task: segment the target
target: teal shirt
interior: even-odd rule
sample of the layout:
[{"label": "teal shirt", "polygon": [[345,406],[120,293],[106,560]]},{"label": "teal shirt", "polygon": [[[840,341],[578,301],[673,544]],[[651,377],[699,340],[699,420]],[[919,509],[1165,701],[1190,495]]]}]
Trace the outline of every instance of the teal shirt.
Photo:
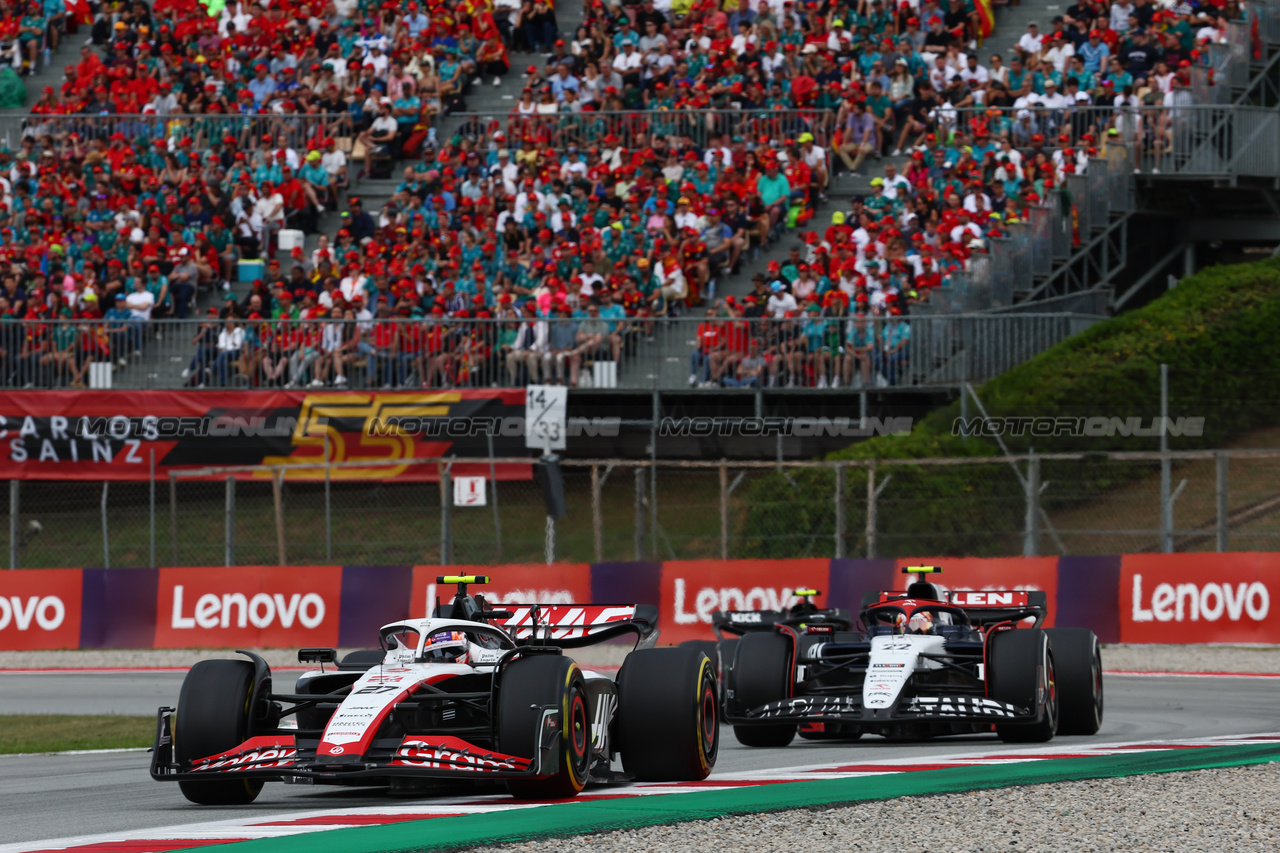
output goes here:
[{"label": "teal shirt", "polygon": [[790,193],[790,186],[785,176],[780,172],[772,179],[766,174],[759,176],[757,183],[757,189],[765,205],[769,206],[788,200]]}]

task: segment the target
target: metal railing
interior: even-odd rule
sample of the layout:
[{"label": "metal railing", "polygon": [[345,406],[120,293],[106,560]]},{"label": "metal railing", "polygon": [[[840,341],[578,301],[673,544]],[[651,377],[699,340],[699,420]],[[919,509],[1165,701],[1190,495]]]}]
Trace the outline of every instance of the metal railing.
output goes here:
[{"label": "metal railing", "polygon": [[304,146],[324,137],[351,137],[356,130],[352,114],[209,114],[131,115],[96,115],[84,114],[62,115],[13,114],[0,116],[0,138],[6,146],[17,150],[25,137],[59,146],[65,145],[71,133],[77,133],[82,140],[107,139],[118,132],[130,142],[142,138],[154,144],[162,140],[171,140],[175,143],[190,137],[193,149],[202,150],[227,137],[234,137],[237,149],[254,149],[264,136],[271,135],[274,148],[282,134],[290,147]]},{"label": "metal railing", "polygon": [[[1059,313],[992,316],[955,314],[864,319],[838,317],[733,320],[700,318],[551,319],[526,322],[491,319],[310,320],[236,323],[220,349],[219,334],[227,323],[196,320],[27,320],[0,325],[0,388],[108,387],[145,389],[306,387],[338,384],[354,388],[520,387],[533,380],[581,386],[666,390],[687,387],[691,375],[701,383],[754,387],[823,385],[835,379],[846,385],[939,386],[994,377],[1097,322],[1103,316]],[[719,343],[710,350],[700,345],[705,327],[713,328]]]},{"label": "metal railing", "polygon": [[[1234,450],[1030,454],[994,457],[770,462],[563,459],[567,513],[552,528],[554,558],[569,561],[720,558],[885,557],[937,554],[1002,556],[1083,555],[1171,551],[1273,551],[1280,547],[1280,450]],[[424,466],[440,475],[436,482],[351,482],[341,468],[366,462],[200,469],[139,483],[12,481],[0,491],[0,552],[9,568],[96,566],[541,563],[546,557],[546,506],[534,480],[487,479],[483,506],[454,506],[449,472],[455,463],[490,471],[533,460],[494,458],[491,469],[482,458],[394,459],[395,467]]]},{"label": "metal railing", "polygon": [[479,139],[482,150],[499,130],[505,134],[505,145],[518,150],[526,137],[535,142],[538,150],[553,149],[562,150],[570,146],[610,148],[621,146],[631,149],[647,147],[653,138],[678,137],[700,147],[705,147],[713,136],[740,136],[753,142],[764,136],[779,143],[805,132],[813,133],[817,144],[825,146],[835,129],[836,112],[826,109],[746,110],[681,109],[677,111],[658,110],[640,111],[592,111],[542,114],[500,113],[467,113],[454,116],[466,126],[472,125],[480,129]]}]

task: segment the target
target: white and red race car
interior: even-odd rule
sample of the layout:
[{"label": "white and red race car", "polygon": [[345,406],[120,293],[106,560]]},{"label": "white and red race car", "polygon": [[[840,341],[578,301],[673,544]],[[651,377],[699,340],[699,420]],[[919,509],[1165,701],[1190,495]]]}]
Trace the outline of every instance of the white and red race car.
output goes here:
[{"label": "white and red race car", "polygon": [[[322,784],[412,786],[424,779],[502,780],[517,797],[562,798],[575,796],[588,782],[701,780],[712,771],[718,751],[716,665],[698,648],[656,648],[656,608],[646,605],[521,605],[498,611],[466,586],[489,581],[484,576],[445,576],[436,582],[457,585],[456,596],[430,616],[385,625],[379,632],[380,650],[352,653],[339,663],[333,649],[301,649],[298,660],[321,665],[299,678],[292,693],[275,693],[270,668],[259,655],[241,651],[249,660],[210,660],[197,663],[184,679],[177,706],[159,708],[151,775],[155,780],[176,780],[189,801],[205,804],[239,804],[253,801],[266,781],[303,779]],[[638,639],[614,680],[581,668],[562,651],[631,633]],[[620,757],[624,773],[610,770],[614,757]]]}]

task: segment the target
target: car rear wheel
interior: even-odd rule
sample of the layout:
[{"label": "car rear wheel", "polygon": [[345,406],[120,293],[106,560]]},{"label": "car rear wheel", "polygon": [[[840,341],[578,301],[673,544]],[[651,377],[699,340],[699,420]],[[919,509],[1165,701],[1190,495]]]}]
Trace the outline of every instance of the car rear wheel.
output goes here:
[{"label": "car rear wheel", "polygon": [[1052,650],[1048,635],[1040,629],[1016,629],[996,634],[990,641],[988,656],[988,685],[991,698],[1037,712],[1038,719],[1032,723],[996,723],[996,732],[1005,742],[1046,742],[1054,737],[1058,728],[1059,702]]},{"label": "car rear wheel", "polygon": [[[255,667],[249,661],[231,660],[205,660],[195,664],[184,678],[172,727],[174,755],[182,770],[189,770],[192,762],[231,750],[249,738],[249,714]],[[234,805],[251,803],[264,786],[261,779],[180,780],[179,786],[184,796],[191,802],[207,805]]]},{"label": "car rear wheel", "polygon": [[498,749],[508,755],[532,759],[536,758],[540,743],[543,707],[551,704],[560,710],[561,724],[558,742],[558,767],[555,774],[547,778],[508,781],[507,790],[518,798],[559,799],[574,797],[584,788],[588,774],[592,749],[592,736],[585,681],[579,667],[571,659],[558,655],[532,655],[514,660],[502,674],[499,688],[497,729]]},{"label": "car rear wheel", "polygon": [[1094,735],[1100,729],[1103,717],[1103,681],[1100,644],[1092,631],[1081,628],[1058,628],[1045,630],[1051,641],[1061,707],[1058,735]]},{"label": "car rear wheel", "polygon": [[638,650],[626,656],[617,678],[619,704],[616,725],[617,743],[625,771],[639,781],[697,781],[709,776],[717,758],[719,739],[719,704],[715,662],[701,648],[683,646],[674,648]]},{"label": "car rear wheel", "polygon": [[[743,636],[738,642],[729,676],[728,701],[737,715],[742,715],[753,708],[788,698],[791,669],[791,642],[780,633],[753,633]],[[796,735],[797,725],[792,723],[757,725],[734,725],[734,735],[742,745],[754,747],[780,747],[788,745]]]}]

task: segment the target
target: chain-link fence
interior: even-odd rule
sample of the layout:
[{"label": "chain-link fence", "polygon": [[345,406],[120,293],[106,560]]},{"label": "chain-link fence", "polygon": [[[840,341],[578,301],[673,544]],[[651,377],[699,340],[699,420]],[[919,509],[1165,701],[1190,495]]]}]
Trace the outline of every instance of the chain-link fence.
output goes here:
[{"label": "chain-link fence", "polygon": [[[543,495],[534,479],[506,479],[512,470],[527,471],[529,459],[426,459],[409,463],[440,478],[413,482],[352,482],[338,479],[343,464],[209,469],[164,478],[154,483],[10,482],[0,499],[8,523],[0,534],[10,567],[313,564],[486,564],[564,561],[777,557],[972,555],[1079,555],[1154,551],[1274,550],[1280,546],[1280,449],[1233,449],[1204,451],[1026,454],[999,457],[790,463],[608,460],[563,460],[566,511],[549,532]],[[485,503],[476,507],[455,504],[454,471],[485,478]]]}]

